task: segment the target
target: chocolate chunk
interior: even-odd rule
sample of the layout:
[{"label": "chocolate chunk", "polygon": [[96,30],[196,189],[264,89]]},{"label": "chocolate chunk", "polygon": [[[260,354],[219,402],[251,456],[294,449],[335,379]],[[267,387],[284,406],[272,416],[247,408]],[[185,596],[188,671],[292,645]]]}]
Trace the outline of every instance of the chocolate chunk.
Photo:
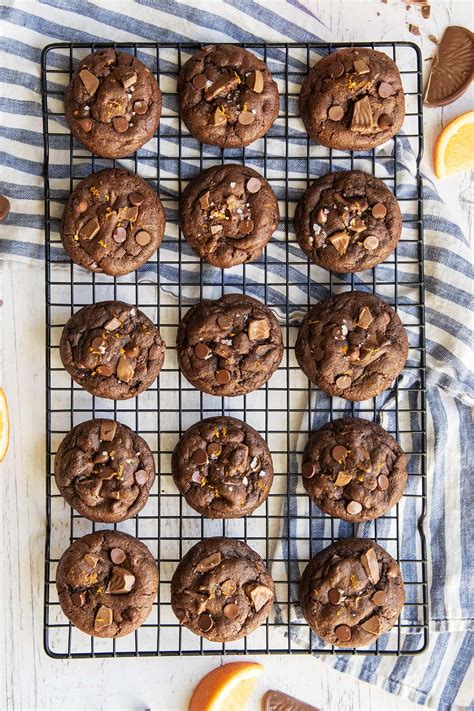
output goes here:
[{"label": "chocolate chunk", "polygon": [[447,28],[440,42],[437,54],[432,64],[431,71],[426,86],[424,96],[424,104],[428,107],[440,107],[450,104],[460,97],[470,86],[474,68],[474,35],[469,29],[459,26],[452,26]]},{"label": "chocolate chunk", "polygon": [[87,240],[91,240],[100,230],[100,225],[98,219],[94,217],[82,226],[79,231],[79,237]]},{"label": "chocolate chunk", "polygon": [[123,243],[126,239],[127,235],[126,230],[124,227],[117,227],[114,231],[112,235],[114,241],[119,244]]},{"label": "chocolate chunk", "polygon": [[365,222],[358,217],[355,217],[350,220],[350,230],[355,232],[358,233],[362,232],[366,229],[366,225]]},{"label": "chocolate chunk", "polygon": [[351,632],[350,628],[346,625],[339,625],[334,630],[335,634],[339,641],[343,642],[347,642],[351,640]]},{"label": "chocolate chunk", "polygon": [[380,631],[380,621],[378,615],[374,615],[369,618],[361,624],[362,629],[370,633],[378,635]]},{"label": "chocolate chunk", "polygon": [[143,246],[145,246],[149,244],[151,240],[151,237],[149,233],[143,230],[141,230],[137,234],[136,233],[134,238],[138,245]]},{"label": "chocolate chunk", "polygon": [[110,557],[113,563],[117,565],[119,565],[126,559],[126,555],[124,551],[122,549],[118,548],[113,548],[110,552]]},{"label": "chocolate chunk", "polygon": [[108,365],[106,364],[102,364],[98,366],[97,365],[96,372],[100,375],[106,377],[110,377],[113,373],[113,369]]},{"label": "chocolate chunk", "polygon": [[113,441],[116,433],[117,426],[117,422],[110,420],[105,420],[101,422],[100,428],[100,432],[99,436],[101,441]]},{"label": "chocolate chunk", "polygon": [[383,606],[387,603],[388,597],[385,591],[381,590],[377,590],[372,596],[371,600],[374,604],[375,605],[379,606]]},{"label": "chocolate chunk", "polygon": [[202,449],[198,449],[196,450],[195,450],[192,456],[192,460],[196,465],[201,466],[206,464],[208,460],[208,457],[206,451]]},{"label": "chocolate chunk", "polygon": [[201,209],[206,210],[209,208],[210,204],[210,191],[208,190],[199,197],[199,202]]},{"label": "chocolate chunk", "polygon": [[315,707],[303,702],[294,697],[279,691],[273,690],[269,690],[264,695],[262,699],[262,711],[320,711]]},{"label": "chocolate chunk", "polygon": [[113,331],[119,328],[122,324],[122,323],[118,318],[114,316],[104,324],[104,329],[107,331]]},{"label": "chocolate chunk", "polygon": [[208,572],[217,567],[221,563],[222,557],[220,551],[213,553],[199,561],[195,568],[196,572]]},{"label": "chocolate chunk", "polygon": [[122,567],[114,566],[112,570],[112,574],[107,588],[105,593],[114,594],[123,594],[131,591],[135,582],[135,576],[128,570]]},{"label": "chocolate chunk", "polygon": [[113,621],[113,613],[111,609],[101,604],[94,621],[94,628],[97,632],[111,625]]},{"label": "chocolate chunk", "polygon": [[236,604],[231,603],[226,605],[223,609],[223,614],[224,612],[225,617],[232,620],[237,618],[238,617],[240,613],[240,609],[239,608]]},{"label": "chocolate chunk", "polygon": [[308,478],[312,478],[314,475],[316,471],[314,464],[309,461],[306,462],[302,464],[302,473],[303,477]]},{"label": "chocolate chunk", "polygon": [[355,501],[350,501],[346,508],[348,514],[351,515],[355,515],[359,514],[362,510],[362,506],[359,502]]},{"label": "chocolate chunk", "polygon": [[387,476],[383,474],[381,474],[377,479],[378,487],[383,491],[387,490],[389,487],[389,481]]},{"label": "chocolate chunk", "polygon": [[330,66],[328,71],[330,76],[333,78],[337,78],[341,77],[344,73],[344,65],[340,62],[335,62]]},{"label": "chocolate chunk", "polygon": [[248,338],[252,341],[261,340],[265,340],[269,338],[270,334],[270,326],[269,322],[265,319],[256,319],[250,321],[248,325]]},{"label": "chocolate chunk", "polygon": [[234,74],[225,74],[215,81],[205,92],[205,96],[206,100],[210,101],[220,95],[226,95],[238,86],[240,82],[240,78]]},{"label": "chocolate chunk", "polygon": [[99,86],[99,79],[91,72],[87,69],[84,69],[79,72],[79,76],[89,96],[93,96],[97,90]]},{"label": "chocolate chunk", "polygon": [[373,217],[377,219],[382,219],[386,217],[387,211],[386,206],[381,203],[376,203],[372,208],[371,212]]},{"label": "chocolate chunk", "polygon": [[338,605],[341,600],[341,594],[337,589],[333,588],[328,591],[328,598],[329,602],[333,605]]},{"label": "chocolate chunk", "polygon": [[332,244],[339,254],[340,256],[344,256],[346,254],[349,243],[349,236],[344,232],[338,232],[328,237],[328,241]]},{"label": "chocolate chunk", "polygon": [[211,443],[207,446],[206,450],[208,455],[213,457],[217,457],[221,454],[222,450],[221,444],[217,443]]},{"label": "chocolate chunk", "polygon": [[337,387],[341,389],[346,389],[350,387],[352,382],[350,377],[346,375],[342,375],[337,377],[335,382]]},{"label": "chocolate chunk", "polygon": [[212,235],[218,234],[223,231],[223,226],[221,225],[211,225],[210,230]]},{"label": "chocolate chunk", "polygon": [[258,178],[254,177],[251,177],[247,182],[246,187],[247,191],[252,194],[254,194],[258,192],[261,188],[261,182]]},{"label": "chocolate chunk", "polygon": [[332,450],[331,454],[333,459],[338,462],[342,461],[346,458],[349,453],[345,447],[341,445],[336,445]]},{"label": "chocolate chunk", "polygon": [[135,473],[134,477],[137,484],[141,486],[145,484],[148,480],[148,475],[146,471],[142,469],[141,469],[136,472]]},{"label": "chocolate chunk", "polygon": [[205,343],[198,343],[194,348],[194,353],[196,357],[200,359],[205,360],[212,351],[211,350]]},{"label": "chocolate chunk", "polygon": [[122,85],[123,85],[125,89],[127,89],[134,85],[137,82],[138,78],[137,73],[133,71],[127,71],[121,78]]},{"label": "chocolate chunk", "polygon": [[192,80],[193,86],[198,90],[202,90],[206,85],[208,80],[206,75],[201,73],[194,76]]},{"label": "chocolate chunk", "polygon": [[378,127],[383,130],[387,129],[393,125],[392,119],[387,114],[383,114],[379,117],[378,122]]},{"label": "chocolate chunk", "polygon": [[250,125],[254,122],[255,118],[254,114],[250,111],[241,111],[238,116],[238,122],[242,125],[247,126],[245,125]]},{"label": "chocolate chunk", "polygon": [[259,612],[269,601],[273,599],[273,594],[272,590],[263,585],[259,585],[250,591],[250,596],[253,605],[256,612]]},{"label": "chocolate chunk", "polygon": [[112,122],[114,128],[118,133],[122,133],[126,132],[129,127],[129,123],[125,117],[115,117]]},{"label": "chocolate chunk", "polygon": [[368,235],[365,239],[363,244],[366,249],[372,251],[378,248],[379,242],[377,237],[373,235]]},{"label": "chocolate chunk", "polygon": [[354,63],[354,68],[355,72],[359,75],[363,75],[368,73],[370,72],[370,68],[369,67],[364,60],[355,60]]},{"label": "chocolate chunk", "polygon": [[318,210],[316,217],[316,221],[321,225],[326,223],[327,221],[327,216],[329,211],[325,208],[322,208]]},{"label": "chocolate chunk", "polygon": [[229,383],[231,379],[231,375],[229,371],[228,371],[224,369],[216,371],[216,382],[221,385],[224,385]]},{"label": "chocolate chunk", "polygon": [[129,342],[124,348],[125,354],[128,358],[135,358],[139,354],[140,350],[138,346],[136,346],[133,342]]},{"label": "chocolate chunk", "polygon": [[109,459],[109,455],[108,452],[100,452],[93,457],[93,464],[102,464],[106,463]]},{"label": "chocolate chunk", "polygon": [[220,107],[216,108],[212,115],[212,125],[217,126],[219,126],[227,124],[227,116],[224,110]]},{"label": "chocolate chunk", "polygon": [[140,115],[144,115],[148,110],[148,105],[146,101],[140,100],[138,100],[134,102],[133,106],[133,110],[136,114]]},{"label": "chocolate chunk", "polygon": [[393,95],[394,91],[392,87],[389,83],[385,82],[381,82],[379,85],[377,90],[380,97],[384,99],[389,97]]},{"label": "chocolate chunk", "polygon": [[87,117],[77,119],[76,122],[85,133],[89,133],[92,129],[92,127],[93,123],[91,119]]},{"label": "chocolate chunk", "polygon": [[364,96],[363,98],[354,103],[353,114],[350,128],[354,131],[365,131],[372,128],[373,120],[371,105],[368,96]]},{"label": "chocolate chunk", "polygon": [[344,111],[342,107],[337,105],[334,105],[329,108],[328,113],[328,118],[334,121],[339,121],[343,118],[344,114]]},{"label": "chocolate chunk", "polygon": [[199,629],[203,632],[209,632],[212,628],[214,624],[211,615],[207,613],[204,613],[199,616],[198,623]]},{"label": "chocolate chunk", "polygon": [[94,569],[99,561],[99,555],[95,554],[86,553],[83,557],[83,561],[90,569]]},{"label": "chocolate chunk", "polygon": [[82,607],[86,600],[86,596],[84,592],[79,592],[81,593],[73,593],[71,596],[71,600],[74,605],[78,607]]},{"label": "chocolate chunk", "polygon": [[361,562],[365,570],[367,575],[371,582],[375,585],[379,581],[380,577],[380,571],[377,556],[373,548],[369,548],[366,552],[361,555]]},{"label": "chocolate chunk", "polygon": [[373,317],[371,313],[369,308],[364,306],[361,309],[359,313],[357,325],[363,329],[367,329],[373,321]]},{"label": "chocolate chunk", "polygon": [[262,93],[264,86],[264,78],[262,73],[258,70],[254,70],[247,75],[246,79],[246,83],[249,88],[256,93]]},{"label": "chocolate chunk", "polygon": [[128,199],[133,206],[141,206],[143,203],[145,199],[143,195],[141,193],[137,192],[132,192],[128,195]]},{"label": "chocolate chunk", "polygon": [[131,382],[134,374],[134,369],[132,366],[124,356],[121,356],[118,361],[116,373],[119,380],[128,384]]},{"label": "chocolate chunk", "polygon": [[350,472],[344,471],[340,471],[337,475],[335,482],[334,481],[335,486],[340,486],[342,487],[349,483],[352,479],[352,475]]}]

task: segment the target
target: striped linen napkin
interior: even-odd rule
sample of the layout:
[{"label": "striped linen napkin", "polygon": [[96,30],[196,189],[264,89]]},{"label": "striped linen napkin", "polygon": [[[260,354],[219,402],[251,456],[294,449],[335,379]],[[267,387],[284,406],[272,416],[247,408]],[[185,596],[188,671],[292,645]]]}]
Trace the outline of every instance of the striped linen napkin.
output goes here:
[{"label": "striped linen napkin", "polygon": [[[472,259],[468,242],[450,216],[432,183],[424,180],[428,433],[428,515],[425,529],[429,549],[430,648],[420,656],[390,656],[320,657],[328,664],[418,703],[442,709],[465,708],[469,703],[469,668],[472,656],[472,600],[469,589],[473,566],[469,554],[473,504],[471,489],[468,441],[474,392],[471,351],[473,318]],[[50,0],[41,3],[10,0],[0,5],[3,27],[0,98],[2,114],[0,160],[2,166],[0,192],[10,198],[13,208],[0,233],[0,253],[3,262],[13,259],[34,265],[44,259],[43,157],[40,76],[40,52],[47,43],[58,41],[196,41],[200,42],[267,41],[327,41],[331,39],[310,8],[315,4],[298,0],[276,2],[247,0],[226,4],[225,19],[218,11],[218,3],[201,4],[160,0],[115,3],[113,11],[89,2]],[[415,160],[408,141],[401,138],[397,158],[397,177],[408,193],[414,190]],[[412,620],[414,633],[403,641],[405,645],[416,644],[416,619]],[[307,29],[310,22],[322,34],[318,37]],[[387,424],[382,407],[381,424]],[[359,534],[368,535],[362,526]]]}]

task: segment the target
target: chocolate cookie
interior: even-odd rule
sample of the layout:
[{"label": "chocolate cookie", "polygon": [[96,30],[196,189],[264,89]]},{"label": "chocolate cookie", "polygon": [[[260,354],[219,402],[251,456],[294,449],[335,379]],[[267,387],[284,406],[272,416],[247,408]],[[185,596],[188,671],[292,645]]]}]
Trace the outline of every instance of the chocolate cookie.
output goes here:
[{"label": "chocolate cookie", "polygon": [[311,435],[304,449],[302,460],[303,483],[313,502],[326,513],[346,521],[359,522],[377,518],[394,506],[402,498],[407,478],[406,458],[395,439],[379,425],[359,418],[344,418],[329,422]]},{"label": "chocolate cookie", "polygon": [[140,177],[123,169],[106,169],[90,175],[79,183],[69,197],[62,217],[61,238],[65,250],[74,262],[92,271],[105,273],[114,276],[126,274],[136,269],[150,258],[162,241],[165,227],[165,215],[160,199],[154,190]]},{"label": "chocolate cookie", "polygon": [[179,366],[188,380],[201,391],[217,396],[237,396],[256,390],[264,384],[278,367],[283,355],[283,347],[281,329],[275,316],[267,307],[249,296],[234,293],[225,295],[217,300],[202,301],[190,308],[179,324],[177,335],[177,351]]},{"label": "chocolate cookie", "polygon": [[328,394],[354,401],[366,400],[386,390],[405,365],[408,353],[408,340],[406,332],[396,312],[376,295],[357,291],[350,291],[331,297],[312,307],[301,324],[295,346],[295,354],[300,366],[309,379]]},{"label": "chocolate cookie", "polygon": [[146,503],[155,478],[155,468],[153,456],[146,442],[127,426],[109,419],[96,419],[80,423],[68,433],[59,446],[55,460],[55,476],[58,489],[67,502],[84,517],[97,522],[113,523],[123,521],[132,517],[142,509]]},{"label": "chocolate cookie", "polygon": [[279,98],[277,86],[266,64],[244,48],[232,45],[206,46],[192,56],[183,66],[178,78],[178,93],[180,114],[190,133],[202,142],[223,147],[239,147],[246,146],[267,133],[277,117],[279,109]]},{"label": "chocolate cookie", "polygon": [[371,49],[358,47],[342,49],[323,58],[313,67],[303,82],[299,98],[299,111],[309,136],[326,147],[346,150],[367,150],[384,143],[400,130],[405,116],[404,94],[399,71],[395,63],[385,54]]},{"label": "chocolate cookie", "polygon": [[214,266],[224,268],[254,260],[260,256],[276,228],[279,220],[279,209],[277,200],[273,191],[263,176],[253,169],[241,165],[227,164],[209,168],[198,175],[188,184],[180,198],[180,222],[184,237],[198,255]]},{"label": "chocolate cookie", "polygon": [[249,515],[267,499],[273,479],[273,463],[267,444],[258,432],[244,422],[232,417],[221,416],[202,420],[189,428],[180,439],[173,453],[171,465],[174,481],[190,506],[207,518],[236,518]]},{"label": "chocolate cookie", "polygon": [[74,625],[82,631],[92,636],[109,638],[125,636],[139,627],[149,615],[158,589],[158,570],[155,560],[146,546],[136,538],[118,531],[105,530],[84,536],[73,543],[61,556],[58,566],[56,580],[59,602],[63,612]]},{"label": "chocolate cookie", "polygon": [[340,273],[357,272],[372,267],[386,259],[396,247],[402,231],[402,220],[400,208],[395,197],[380,179],[360,171],[330,173],[318,178],[304,194],[297,206],[294,220],[296,236],[302,249],[312,261],[326,269]]},{"label": "chocolate cookie", "polygon": [[234,641],[246,636],[262,624],[267,617],[272,607],[275,593],[274,583],[259,555],[243,542],[234,539],[222,538],[207,538],[194,545],[181,560],[172,578],[171,585],[171,607],[182,624],[196,634],[216,642],[225,642]]},{"label": "chocolate cookie", "polygon": [[368,539],[351,538],[337,541],[312,558],[301,577],[300,598],[303,614],[311,628],[328,643],[337,647],[354,648],[373,644],[381,634],[391,629],[400,615],[405,599],[404,587],[400,568],[394,559],[378,544]]},{"label": "chocolate cookie", "polygon": [[81,61],[66,90],[64,99],[66,119],[74,136],[86,146],[92,153],[105,158],[118,158],[128,156],[148,141],[153,135],[159,123],[162,103],[160,90],[156,80],[149,70],[140,60],[128,53],[107,48],[95,52],[87,56]]},{"label": "chocolate cookie", "polygon": [[69,319],[63,330],[60,342],[60,354],[63,365],[72,378],[86,390],[96,396],[118,400],[127,399],[137,395],[148,388],[158,375],[164,360],[165,345],[157,328],[148,317],[134,306],[118,301],[105,301],[83,307]]}]

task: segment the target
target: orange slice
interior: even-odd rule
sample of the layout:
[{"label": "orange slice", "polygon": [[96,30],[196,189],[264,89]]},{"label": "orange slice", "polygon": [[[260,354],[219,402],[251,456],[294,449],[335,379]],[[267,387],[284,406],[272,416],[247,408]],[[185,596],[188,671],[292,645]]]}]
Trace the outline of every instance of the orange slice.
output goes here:
[{"label": "orange slice", "polygon": [[233,662],[221,666],[213,670],[202,679],[194,690],[189,704],[188,711],[244,711],[247,703],[263,670],[263,666],[257,663],[249,662]]},{"label": "orange slice", "polygon": [[2,462],[7,452],[9,443],[10,428],[8,408],[6,396],[4,390],[0,387],[0,463]]},{"label": "orange slice", "polygon": [[474,110],[463,114],[456,118],[443,129],[437,139],[434,148],[433,156],[435,173],[438,178],[442,178],[460,171],[474,168]]}]

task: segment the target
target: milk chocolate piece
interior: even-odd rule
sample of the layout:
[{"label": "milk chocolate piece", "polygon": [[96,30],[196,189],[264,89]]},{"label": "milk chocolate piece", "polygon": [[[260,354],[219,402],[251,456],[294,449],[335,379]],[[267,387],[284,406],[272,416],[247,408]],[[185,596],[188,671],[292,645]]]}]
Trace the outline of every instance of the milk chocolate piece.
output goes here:
[{"label": "milk chocolate piece", "polygon": [[474,35],[469,29],[458,26],[452,26],[447,28],[439,45],[438,52],[434,59],[424,93],[424,105],[428,107],[440,107],[450,104],[460,97],[468,88],[472,80],[474,69]]},{"label": "milk chocolate piece", "polygon": [[268,690],[262,698],[262,711],[320,711],[316,707],[301,701],[294,697],[276,690]]}]

